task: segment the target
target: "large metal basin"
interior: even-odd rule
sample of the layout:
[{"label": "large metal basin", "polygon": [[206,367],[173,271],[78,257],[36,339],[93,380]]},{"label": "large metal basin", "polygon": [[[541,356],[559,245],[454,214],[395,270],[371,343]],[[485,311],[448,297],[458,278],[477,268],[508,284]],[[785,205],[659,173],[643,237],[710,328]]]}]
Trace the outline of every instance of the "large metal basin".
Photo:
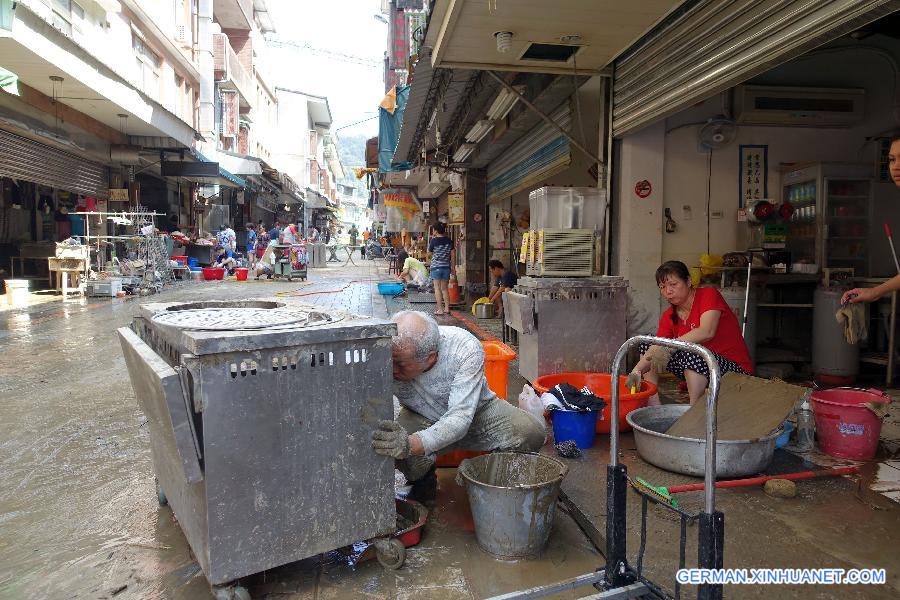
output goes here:
[{"label": "large metal basin", "polygon": [[[684,405],[661,405],[637,409],[627,415],[627,421],[632,427],[638,452],[644,460],[664,470],[696,476],[704,476],[706,441],[699,439],[671,436],[664,433],[682,415],[691,407]],[[781,432],[781,428],[767,437],[750,440],[717,440],[716,445],[716,478],[731,478],[745,476],[761,472],[769,465],[773,458],[776,439]]]}]

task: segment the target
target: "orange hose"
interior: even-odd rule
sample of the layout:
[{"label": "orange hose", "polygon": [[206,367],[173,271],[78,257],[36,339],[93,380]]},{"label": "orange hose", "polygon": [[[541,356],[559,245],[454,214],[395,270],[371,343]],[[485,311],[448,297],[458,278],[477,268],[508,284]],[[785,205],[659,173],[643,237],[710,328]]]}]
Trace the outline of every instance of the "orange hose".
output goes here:
[{"label": "orange hose", "polygon": [[[860,470],[858,466],[847,467],[814,471],[808,471],[779,475],[763,476],[751,478],[721,481],[715,483],[715,488],[747,487],[761,484],[772,479],[799,480],[830,476],[836,476],[854,474]],[[671,494],[692,491],[704,490],[704,483],[697,483],[677,486],[667,487],[668,492]]]}]

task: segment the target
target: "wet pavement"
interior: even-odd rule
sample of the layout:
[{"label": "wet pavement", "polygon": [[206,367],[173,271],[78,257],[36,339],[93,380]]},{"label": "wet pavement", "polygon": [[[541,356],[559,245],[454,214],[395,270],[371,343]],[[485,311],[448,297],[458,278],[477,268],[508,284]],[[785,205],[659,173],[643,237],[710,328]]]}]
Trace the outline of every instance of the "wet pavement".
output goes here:
[{"label": "wet pavement", "polygon": [[[378,296],[374,283],[388,277],[369,264],[355,268],[312,270],[309,282],[270,281],[185,283],[143,299],[45,301],[25,308],[0,310],[0,566],[0,598],[211,598],[209,589],[169,508],[157,506],[147,437],[114,331],[130,323],[139,302],[242,298],[279,295],[287,302],[300,301],[361,314],[384,316],[405,308],[432,310],[431,306]],[[499,562],[477,547],[464,490],[453,482],[454,469],[441,469],[439,498],[419,546],[410,550],[406,565],[398,571],[385,571],[375,560],[353,567],[334,553],[271,570],[246,580],[254,597],[300,599],[341,598],[481,598],[590,572],[605,561],[568,514],[559,511],[549,547],[539,561]],[[886,567],[887,586],[827,587],[727,587],[728,598],[900,598],[900,564],[895,548],[900,532],[898,505],[866,490],[855,478],[800,481],[797,499],[772,499],[756,488],[724,490],[717,495],[726,517],[726,567]],[[599,436],[595,448],[575,462],[563,488],[569,508],[600,548],[605,544],[605,466],[609,440]],[[677,562],[678,523],[657,509],[651,509],[648,522],[650,539],[644,564],[647,574],[670,591]],[[623,436],[623,458],[631,472],[657,485],[696,480],[656,470],[637,458],[630,435]],[[483,338],[500,337],[500,320],[480,321],[461,309],[440,322],[465,326]],[[640,503],[629,492],[629,555],[634,559],[638,545]],[[512,361],[507,396],[513,403],[524,383]],[[696,525],[688,528],[687,565],[696,558]],[[700,507],[701,493],[688,493],[681,500],[690,511]],[[575,598],[591,593],[590,587],[556,597]],[[896,438],[897,414],[887,419],[894,432],[882,437]]]},{"label": "wet pavement", "polygon": [[[146,429],[127,375],[115,329],[129,324],[140,302],[228,299],[280,295],[287,301],[300,301],[361,314],[385,316],[389,309],[373,287],[386,277],[371,265],[356,268],[311,270],[309,282],[268,281],[183,283],[142,299],[78,299],[43,301],[28,307],[0,310],[0,411],[0,598],[211,598],[209,589],[170,510],[157,504]],[[372,561],[353,568],[329,555],[289,565],[252,578],[247,582],[255,598],[479,598],[589,572],[602,564],[602,558],[569,516],[559,512],[549,547],[540,561],[505,562],[494,560],[477,547],[463,489],[453,483],[454,468],[441,470],[439,499],[420,545],[409,552],[407,565],[393,573]],[[574,598],[591,591],[587,589],[557,597]]]}]

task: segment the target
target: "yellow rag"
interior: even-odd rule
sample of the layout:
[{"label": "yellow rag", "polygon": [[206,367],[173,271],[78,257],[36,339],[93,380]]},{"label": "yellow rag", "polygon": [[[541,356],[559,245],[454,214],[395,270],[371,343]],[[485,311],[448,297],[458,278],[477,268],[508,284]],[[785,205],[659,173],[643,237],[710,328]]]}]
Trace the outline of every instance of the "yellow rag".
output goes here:
[{"label": "yellow rag", "polygon": [[836,321],[843,327],[845,338],[849,344],[854,345],[867,338],[868,333],[864,306],[860,303],[854,303],[840,308],[835,315]]}]

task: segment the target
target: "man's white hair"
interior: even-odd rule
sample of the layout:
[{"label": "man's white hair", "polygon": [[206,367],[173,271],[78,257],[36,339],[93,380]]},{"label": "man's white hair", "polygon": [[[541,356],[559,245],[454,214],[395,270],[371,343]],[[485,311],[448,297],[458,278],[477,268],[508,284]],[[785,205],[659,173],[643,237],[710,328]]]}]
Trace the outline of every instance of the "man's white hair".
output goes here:
[{"label": "man's white hair", "polygon": [[413,344],[415,359],[420,362],[424,362],[431,353],[437,353],[440,341],[440,332],[438,324],[432,316],[420,311],[404,310],[392,315],[392,321],[398,324],[398,335],[392,338],[392,345],[398,348],[403,347],[408,343]]}]

